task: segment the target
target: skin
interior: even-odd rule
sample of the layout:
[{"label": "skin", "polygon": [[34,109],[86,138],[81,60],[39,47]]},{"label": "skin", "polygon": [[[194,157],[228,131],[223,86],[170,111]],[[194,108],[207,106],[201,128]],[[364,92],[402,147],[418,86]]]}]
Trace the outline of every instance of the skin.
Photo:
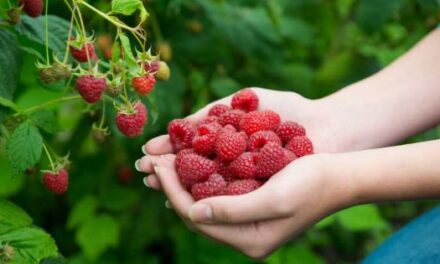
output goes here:
[{"label": "skin", "polygon": [[[434,198],[440,197],[440,140],[392,147],[386,147],[440,123],[440,30],[435,30],[412,49],[385,69],[372,76],[323,99],[312,101],[293,93],[253,88],[260,98],[260,108],[277,111],[283,120],[295,120],[305,126],[318,154],[304,157],[290,164],[274,176],[259,189],[245,195],[213,197],[196,202],[180,185],[174,166],[175,156],[167,135],[150,140],[142,149],[148,154],[137,161],[136,167],[149,175],[143,180],[150,188],[163,190],[169,199],[168,207],[172,207],[190,229],[234,248],[253,258],[264,258],[280,246],[326,216],[338,210],[363,203]],[[188,118],[195,121],[205,117],[211,104]],[[214,103],[230,103],[231,96]]]}]

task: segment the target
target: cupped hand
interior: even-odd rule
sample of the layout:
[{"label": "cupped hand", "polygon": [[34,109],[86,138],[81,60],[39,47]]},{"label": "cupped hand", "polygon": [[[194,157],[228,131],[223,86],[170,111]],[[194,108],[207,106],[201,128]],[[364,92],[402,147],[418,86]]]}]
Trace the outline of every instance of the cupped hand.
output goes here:
[{"label": "cupped hand", "polygon": [[353,188],[350,181],[339,179],[337,175],[332,173],[329,165],[332,154],[316,154],[318,155],[307,156],[292,163],[271,178],[260,188],[247,194],[236,196],[221,196],[208,198],[195,202],[191,195],[180,184],[175,169],[173,155],[161,157],[157,156],[151,159],[157,178],[175,211],[187,225],[189,229],[202,234],[214,240],[232,247],[253,258],[263,258],[287,241],[320,219],[332,212],[350,205],[352,198],[351,192]]}]

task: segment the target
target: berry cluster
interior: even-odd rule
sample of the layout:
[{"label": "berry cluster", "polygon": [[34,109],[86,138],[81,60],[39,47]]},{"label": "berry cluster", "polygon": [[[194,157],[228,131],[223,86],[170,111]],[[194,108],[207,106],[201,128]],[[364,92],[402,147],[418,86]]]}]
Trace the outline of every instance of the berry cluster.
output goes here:
[{"label": "berry cluster", "polygon": [[290,121],[281,122],[280,115],[270,110],[257,110],[259,105],[259,97],[250,89],[244,89],[233,96],[231,106],[220,104],[216,104],[210,109],[207,117],[196,123],[191,122],[185,119],[177,119],[170,122],[168,126],[168,133],[176,154],[175,165],[182,185],[191,192],[195,200],[221,195],[238,195],[250,192],[258,188],[268,179],[296,159],[306,155],[313,154],[313,144],[306,134],[305,128],[296,122]]}]

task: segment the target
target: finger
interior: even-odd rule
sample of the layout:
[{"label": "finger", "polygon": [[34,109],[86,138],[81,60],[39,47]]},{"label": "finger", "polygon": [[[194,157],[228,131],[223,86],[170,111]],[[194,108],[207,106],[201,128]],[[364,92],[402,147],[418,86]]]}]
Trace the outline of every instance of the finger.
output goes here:
[{"label": "finger", "polygon": [[174,152],[173,151],[173,147],[170,140],[168,135],[163,135],[152,139],[145,144],[143,148],[146,153],[153,155],[160,155],[170,153]]},{"label": "finger", "polygon": [[160,158],[154,159],[154,167],[156,174],[165,193],[171,203],[173,207],[178,213],[182,217],[188,219],[188,211],[191,206],[194,202],[192,196],[184,189],[180,183],[174,166],[174,162],[166,159]]},{"label": "finger", "polygon": [[[161,156],[154,155],[145,155],[140,159],[135,162],[135,167],[137,171],[142,172],[149,173],[153,173],[154,171],[153,164],[153,160],[157,158]],[[171,160],[174,160],[174,154],[163,154],[165,155],[161,155],[162,157],[163,158]]]},{"label": "finger", "polygon": [[208,113],[212,106],[218,104],[223,104],[230,105],[231,99],[232,99],[232,95],[229,96],[211,103],[202,108],[195,113],[187,117],[190,121],[195,122],[201,121],[204,118],[208,116]]},{"label": "finger", "polygon": [[246,194],[234,196],[223,196],[213,197],[199,201],[192,206],[188,213],[190,219],[196,222],[214,224],[223,223],[232,224],[245,223],[286,217],[291,214],[289,205],[290,201],[282,199],[275,185],[266,182],[263,186],[256,190]]},{"label": "finger", "polygon": [[156,174],[151,174],[149,175],[143,179],[143,181],[146,186],[146,187],[151,188],[155,190],[160,190],[161,188],[161,187],[160,183]]}]

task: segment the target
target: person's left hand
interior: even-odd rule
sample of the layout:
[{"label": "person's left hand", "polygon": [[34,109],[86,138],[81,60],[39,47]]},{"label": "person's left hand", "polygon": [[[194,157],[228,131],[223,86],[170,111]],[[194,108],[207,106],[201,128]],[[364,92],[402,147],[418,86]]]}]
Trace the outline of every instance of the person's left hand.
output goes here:
[{"label": "person's left hand", "polygon": [[205,199],[195,202],[191,195],[183,188],[179,182],[174,165],[174,154],[168,154],[163,156],[154,156],[152,162],[156,175],[173,208],[191,230],[198,232],[219,242],[229,245],[250,257],[259,259],[265,257],[281,245],[308,227],[332,212],[351,205],[353,201],[353,182],[338,176],[346,173],[339,174],[332,167],[330,160],[335,154],[319,154],[304,157],[293,162],[271,178],[257,190],[243,195],[235,196],[220,196]]}]

